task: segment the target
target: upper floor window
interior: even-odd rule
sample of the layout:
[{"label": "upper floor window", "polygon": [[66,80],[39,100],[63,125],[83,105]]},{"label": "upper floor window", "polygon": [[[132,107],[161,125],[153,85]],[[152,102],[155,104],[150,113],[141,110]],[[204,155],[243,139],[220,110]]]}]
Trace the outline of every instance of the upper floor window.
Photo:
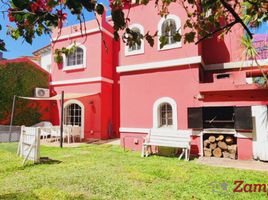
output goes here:
[{"label": "upper floor window", "polygon": [[168,103],[162,103],[164,104],[160,105],[160,111],[159,109],[160,113],[159,112],[160,116],[160,122],[159,127],[168,127],[173,125],[172,110],[172,108],[170,104]]},{"label": "upper floor window", "polygon": [[176,33],[177,29],[176,31],[177,26],[176,28],[176,23],[174,19],[168,19],[164,21],[161,28],[161,34],[162,36],[166,36],[167,38],[167,45],[174,44],[176,42],[173,38],[173,37]]},{"label": "upper floor window", "polygon": [[74,52],[71,54],[65,57],[64,58],[64,67],[63,69],[64,71],[76,69],[81,69],[86,67],[86,50],[85,46],[77,44],[77,46]]},{"label": "upper floor window", "polygon": [[66,67],[67,66],[82,65],[83,64],[83,60],[84,54],[83,49],[79,47],[78,46],[74,53],[71,54],[67,56],[67,63]]},{"label": "upper floor window", "polygon": [[[129,52],[136,51],[136,50],[140,50],[141,48],[141,44],[136,43],[134,44],[130,47],[128,49]],[[140,30],[136,27],[135,27],[131,29],[132,31],[138,34],[140,34]]]},{"label": "upper floor window", "polygon": [[[125,48],[125,54],[126,56],[131,55],[141,54],[144,53],[144,43],[143,39],[142,39],[140,44],[135,43],[130,46],[126,45]],[[144,30],[142,26],[138,24],[133,24],[130,26],[129,27],[132,31],[142,35],[144,34]]]},{"label": "upper floor window", "polygon": [[159,39],[161,36],[165,36],[167,39],[167,44],[162,48],[160,48],[160,42],[158,39],[158,50],[164,50],[169,49],[178,48],[182,46],[181,44],[182,44],[181,42],[177,42],[174,40],[174,36],[178,31],[181,35],[181,23],[180,18],[174,15],[169,15],[165,18],[162,18],[159,22],[158,27]]}]

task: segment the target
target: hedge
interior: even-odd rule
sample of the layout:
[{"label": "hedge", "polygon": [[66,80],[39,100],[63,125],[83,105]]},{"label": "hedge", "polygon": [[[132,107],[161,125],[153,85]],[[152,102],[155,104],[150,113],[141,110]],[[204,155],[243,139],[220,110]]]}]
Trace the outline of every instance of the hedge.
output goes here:
[{"label": "hedge", "polygon": [[[9,124],[10,118],[13,99],[13,95],[22,96],[33,96],[35,87],[48,88],[48,74],[42,71],[32,64],[27,62],[8,62],[5,64],[0,64],[0,124]],[[39,110],[40,103],[21,99],[17,99],[16,103],[16,107],[14,121],[14,125],[24,125],[28,126],[39,122],[40,120],[41,114]]]}]

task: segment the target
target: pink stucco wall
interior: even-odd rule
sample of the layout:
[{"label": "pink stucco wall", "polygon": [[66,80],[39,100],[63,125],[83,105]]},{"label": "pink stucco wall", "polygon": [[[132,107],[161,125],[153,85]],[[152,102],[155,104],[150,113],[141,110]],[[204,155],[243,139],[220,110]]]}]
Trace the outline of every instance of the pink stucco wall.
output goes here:
[{"label": "pink stucco wall", "polygon": [[203,41],[202,44],[202,55],[203,59],[206,64],[211,64],[220,63],[231,62],[240,61],[243,48],[241,44],[241,37],[243,34],[243,30],[242,26],[238,24],[233,27],[231,32],[229,32],[223,39],[219,39],[216,35],[212,38]]},{"label": "pink stucco wall", "polygon": [[[187,112],[188,107],[239,105],[255,105],[268,103],[268,95],[260,89],[252,85],[246,85],[245,79],[249,70],[219,70],[206,72],[201,64],[192,64],[181,66],[174,66],[170,68],[155,69],[122,73],[116,73],[116,66],[132,65],[198,56],[202,56],[204,63],[209,64],[237,61],[241,58],[241,48],[239,39],[243,32],[238,24],[222,41],[216,37],[206,40],[198,45],[182,43],[182,47],[165,50],[158,50],[158,38],[155,38],[155,47],[150,47],[148,43],[144,41],[144,54],[125,56],[125,44],[121,41],[116,43],[111,36],[113,33],[112,26],[105,21],[105,15],[99,20],[105,32],[99,31],[95,20],[86,23],[87,30],[96,30],[86,35],[60,39],[52,45],[52,50],[69,46],[74,42],[81,43],[86,47],[86,67],[82,69],[63,71],[61,65],[52,62],[52,81],[63,81],[88,78],[101,77],[108,79],[114,83],[108,83],[103,81],[87,82],[76,84],[66,84],[50,86],[58,94],[63,90],[67,93],[100,93],[96,95],[79,99],[85,107],[85,139],[98,138],[105,139],[109,138],[109,127],[111,122],[114,130],[114,136],[119,137],[119,127],[138,129],[143,128],[149,129],[153,127],[153,105],[155,101],[163,97],[168,97],[174,99],[177,105],[177,118],[178,129],[183,130],[188,129]],[[153,35],[157,30],[160,17],[153,1],[145,6],[135,6],[131,8],[129,25],[136,24],[142,25],[145,33],[149,32]],[[121,132],[121,145],[132,150],[141,150],[141,146],[147,134],[143,132]],[[253,153],[244,147],[253,145],[250,138],[238,139],[238,159],[249,159]],[[186,14],[184,10],[173,2],[169,8],[169,12],[179,17],[183,26],[186,19]],[[191,153],[200,155],[200,137],[192,135],[192,144]],[[232,78],[223,80],[213,80],[214,75],[221,72],[232,72]],[[67,36],[73,32],[75,27],[67,27],[62,29],[62,36]],[[57,121],[58,108],[56,104],[54,116],[55,124]],[[204,99],[196,99],[199,93],[204,94]],[[53,37],[57,37],[57,29],[53,33]]]},{"label": "pink stucco wall", "polygon": [[[217,36],[208,39],[201,42],[197,45],[193,43],[189,44],[185,44],[182,40],[182,47],[173,49],[165,50],[158,50],[158,37],[154,37],[154,47],[150,47],[147,41],[144,42],[144,53],[137,55],[125,56],[124,49],[125,51],[125,44],[121,40],[121,47],[119,55],[120,59],[119,65],[130,65],[143,63],[160,61],[174,59],[183,58],[201,55],[203,59],[206,64],[210,64],[227,62],[238,61],[241,59],[241,53],[243,49],[241,45],[241,35],[243,35],[243,29],[241,25],[237,24],[232,29],[222,40]],[[128,25],[130,26],[133,24],[138,24],[142,25],[144,29],[144,33],[150,32],[153,35],[158,29],[158,24],[161,18],[159,14],[158,15],[158,10],[153,1],[150,1],[147,6],[141,5],[132,7],[130,13],[127,9],[125,12],[129,17],[130,21]],[[187,18],[186,12],[182,7],[175,3],[171,3],[169,7],[169,12],[170,14],[178,16],[181,21],[182,33],[189,31],[185,29],[184,31],[183,26]]]},{"label": "pink stucco wall", "polygon": [[86,47],[86,65],[84,69],[80,69],[74,70],[63,71],[62,66],[62,64],[58,64],[54,62],[52,62],[52,81],[66,80],[73,79],[80,79],[85,78],[96,77],[101,76],[101,55],[102,51],[101,46],[102,46],[101,39],[102,41],[101,34],[99,33],[94,33],[85,37],[73,38],[69,40],[65,40],[59,41],[55,44],[53,49],[51,50],[60,49],[63,47],[67,47],[71,45],[75,42],[78,44],[79,43]]},{"label": "pink stucco wall", "polygon": [[147,135],[146,133],[121,133],[120,141],[121,145],[124,149],[128,149],[134,151],[141,151],[142,147],[142,145],[144,142]]},{"label": "pink stucco wall", "polygon": [[[106,20],[106,15],[105,11],[102,17],[98,16],[98,20],[100,24],[99,28],[98,24],[96,20],[92,20],[85,23],[87,25],[82,24],[83,30],[83,35],[78,35],[81,34],[80,25],[75,25],[62,28],[59,36],[59,30],[57,29],[54,30],[52,36],[54,38],[59,38],[51,44],[53,54],[56,49],[60,49],[64,47],[71,47],[75,43],[86,48],[86,63],[83,64],[84,69],[79,69],[64,71],[63,68],[63,64],[56,64],[53,58],[52,63],[52,72],[51,70],[52,78],[51,76],[52,81],[58,81],[74,79],[78,79],[98,77],[113,78],[113,74],[115,70],[114,65],[113,56],[114,41],[111,35],[113,34],[112,27]],[[106,29],[104,31],[100,31],[100,28]],[[78,36],[73,37],[72,34],[76,34]]]},{"label": "pink stucco wall", "polygon": [[[103,16],[98,18],[100,25],[106,31],[100,31],[96,19],[86,23],[86,29],[89,33],[79,36],[80,35],[74,37],[69,35],[75,34],[79,34],[80,30],[80,26],[72,26],[63,28],[59,39],[52,44],[52,52],[63,47],[67,47],[75,43],[86,47],[86,52],[83,57],[86,57],[86,64],[85,62],[82,69],[63,71],[63,64],[58,64],[52,61],[51,90],[51,95],[60,94],[62,90],[66,93],[73,93],[96,94],[76,99],[82,103],[85,109],[84,124],[84,138],[87,139],[95,138],[102,139],[106,139],[119,136],[119,122],[118,118],[119,114],[118,110],[113,110],[113,104],[118,109],[118,105],[114,101],[119,99],[113,93],[118,94],[118,86],[117,82],[113,83],[114,79],[117,81],[118,77],[115,72],[115,67],[116,62],[113,50],[116,45],[116,43],[111,36],[112,34],[112,28],[106,21],[106,16],[104,13]],[[52,120],[55,124],[59,124],[59,101],[54,107],[55,111],[52,116]],[[57,37],[57,30],[54,30],[53,37]],[[112,134],[108,131],[112,123]],[[69,83],[77,80],[81,83]],[[61,81],[60,83],[56,81]]]},{"label": "pink stucco wall", "polygon": [[155,101],[162,97],[169,97],[174,99],[177,103],[178,123],[178,129],[187,129],[187,108],[199,105],[198,101],[194,99],[194,95],[198,95],[198,70],[197,66],[181,66],[174,70],[173,69],[169,69],[140,73],[121,75],[120,80],[120,88],[121,96],[120,101],[121,107],[121,127],[149,128],[153,128],[153,105]]},{"label": "pink stucco wall", "polygon": [[237,141],[238,159],[241,160],[252,160],[253,152],[253,148],[252,139],[250,138],[238,138]]},{"label": "pink stucco wall", "polygon": [[[193,44],[182,44],[181,48],[172,49],[168,50],[158,50],[158,39],[156,36],[153,41],[155,42],[154,47],[150,47],[147,41],[145,41],[144,50],[144,54],[135,55],[129,56],[125,56],[125,45],[121,40],[121,46],[119,54],[120,60],[118,65],[127,65],[144,63],[174,59],[189,57],[199,55],[199,49],[197,45]],[[155,6],[154,1],[149,1],[148,5],[144,6],[143,5],[134,7],[132,7],[129,13],[129,18],[130,20],[129,25],[135,24],[139,24],[143,26],[145,35],[148,32],[153,35],[158,29],[158,24],[161,18],[158,14],[158,10]],[[169,7],[169,12],[179,17],[181,21],[182,27],[186,19],[186,13],[182,7],[175,3],[171,3]],[[182,32],[183,35],[183,29]]]}]

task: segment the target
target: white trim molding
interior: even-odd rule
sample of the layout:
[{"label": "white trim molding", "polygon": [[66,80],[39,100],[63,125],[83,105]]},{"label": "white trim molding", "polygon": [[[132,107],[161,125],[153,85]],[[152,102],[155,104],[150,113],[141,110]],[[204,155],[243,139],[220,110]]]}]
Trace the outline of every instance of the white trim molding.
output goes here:
[{"label": "white trim molding", "polygon": [[176,42],[172,44],[168,44],[163,47],[161,50],[160,46],[160,42],[159,40],[161,36],[162,32],[162,26],[165,21],[169,19],[171,19],[175,21],[176,27],[176,31],[179,30],[179,33],[182,34],[181,31],[181,21],[179,17],[175,15],[171,14],[167,15],[166,17],[162,17],[159,22],[158,25],[158,49],[159,51],[164,50],[178,48],[182,47],[182,42],[180,41],[181,42]]},{"label": "white trim molding", "polygon": [[[178,126],[177,121],[177,105],[175,100],[169,97],[163,97],[157,100],[156,100],[153,106],[153,129],[168,129],[177,130]],[[163,128],[161,127],[160,126],[160,107],[163,103],[167,103],[171,105],[172,109],[172,126]]]},{"label": "white trim molding", "polygon": [[[99,32],[103,32],[110,36],[110,37],[114,38],[114,35],[106,29],[102,27],[97,28],[87,29],[87,30],[82,32],[78,31],[77,32],[65,35],[62,35],[57,38],[57,37],[52,38],[52,41],[57,41],[65,39],[68,39],[79,36],[84,36],[86,34],[96,33]],[[74,26],[70,26],[71,28]]]},{"label": "white trim molding", "polygon": [[118,130],[122,133],[122,132],[131,133],[144,133],[148,134],[150,131],[150,129],[148,128],[128,128],[122,127]]},{"label": "white trim molding", "polygon": [[[211,70],[228,69],[232,69],[246,67],[256,67],[257,65],[256,61],[254,60],[249,60],[245,61],[231,62],[225,63],[221,63],[208,65],[204,65],[204,69],[209,71]],[[268,59],[261,59],[257,61],[260,66],[268,66]]]},{"label": "white trim molding", "polygon": [[196,56],[194,57],[190,57],[178,59],[169,60],[156,62],[145,63],[134,65],[127,65],[119,66],[115,69],[118,73],[127,72],[138,71],[142,70],[159,69],[164,68],[175,67],[192,64],[203,64],[202,57],[200,56]]},{"label": "white trim molding", "polygon": [[234,135],[238,138],[253,138],[253,133],[251,132],[238,132]]},{"label": "white trim molding", "polygon": [[[129,56],[134,55],[143,54],[144,52],[144,41],[142,38],[141,42],[141,46],[140,44],[141,48],[140,49],[131,51],[129,50],[129,46],[125,45],[125,56]],[[129,26],[129,29],[133,29],[134,28],[138,29],[141,34],[144,35],[144,29],[142,25],[138,24],[133,24]]]},{"label": "white trim molding", "polygon": [[114,81],[110,79],[103,77],[94,77],[90,78],[76,79],[69,80],[55,81],[50,82],[50,85],[58,85],[75,84],[83,83],[98,82],[104,82],[112,84],[114,83]]},{"label": "white trim molding", "polygon": [[78,65],[67,66],[67,58],[65,54],[63,54],[63,66],[62,70],[65,71],[73,70],[78,69],[85,69],[86,67],[86,66],[87,50],[85,46],[79,43],[74,43],[70,45],[66,48],[71,48],[74,44],[77,48],[81,48],[83,51],[83,63]]},{"label": "white trim molding", "polygon": [[157,129],[141,128],[130,128],[122,127],[119,129],[120,133],[127,134],[127,133],[131,133],[144,134],[142,133],[148,134],[153,131],[156,132],[160,132],[165,134],[172,133],[170,132],[177,134],[188,134],[192,135],[193,133],[191,129],[181,130],[165,129]]},{"label": "white trim molding", "polygon": [[85,108],[84,104],[80,101],[79,100],[75,100],[71,99],[73,100],[69,100],[65,102],[64,103],[64,108],[72,104],[76,104],[80,106],[81,108],[81,130],[80,137],[83,138],[84,138],[84,133],[85,117]]}]

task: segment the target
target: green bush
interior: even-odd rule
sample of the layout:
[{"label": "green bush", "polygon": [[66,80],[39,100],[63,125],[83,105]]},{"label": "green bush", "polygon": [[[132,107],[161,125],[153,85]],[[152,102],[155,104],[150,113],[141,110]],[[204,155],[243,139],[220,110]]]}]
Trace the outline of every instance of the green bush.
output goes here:
[{"label": "green bush", "polygon": [[[9,124],[13,99],[13,95],[22,96],[33,96],[35,87],[39,87],[48,88],[48,75],[44,72],[41,71],[31,64],[26,62],[20,62],[14,63],[10,63],[2,64],[0,66],[0,124]],[[41,115],[39,112],[39,102],[29,102],[28,100],[18,99],[17,98],[14,122],[15,125],[32,125],[39,122]]]}]

